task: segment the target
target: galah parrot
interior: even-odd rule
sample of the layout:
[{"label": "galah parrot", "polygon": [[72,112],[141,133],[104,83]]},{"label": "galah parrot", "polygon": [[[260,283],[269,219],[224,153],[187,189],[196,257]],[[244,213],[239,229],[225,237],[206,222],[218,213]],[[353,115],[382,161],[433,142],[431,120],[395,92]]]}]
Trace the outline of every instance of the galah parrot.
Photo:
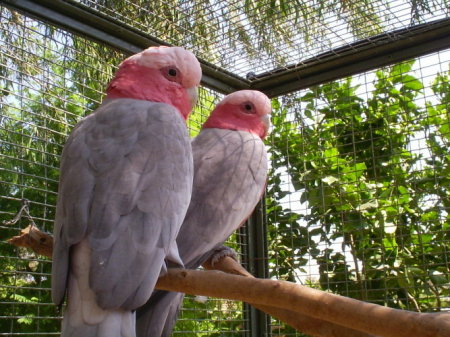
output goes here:
[{"label": "galah parrot", "polygon": [[[186,268],[193,269],[198,267],[218,251],[220,256],[233,254],[229,251],[221,245],[248,218],[263,194],[267,177],[267,156],[263,139],[267,136],[271,106],[270,100],[262,92],[251,90],[242,90],[226,96],[215,108],[199,134],[192,142],[192,147],[194,162],[194,187],[189,208],[177,238],[180,256]],[[142,307],[137,310],[137,319],[136,328],[138,337],[165,337],[171,334],[184,294],[157,290],[153,293],[149,301]]]},{"label": "galah parrot", "polygon": [[149,299],[158,278],[166,269],[166,261],[182,267],[175,240],[189,205],[193,180],[193,161],[190,141],[185,122],[195,103],[201,75],[200,64],[192,53],[180,47],[151,47],[123,61],[107,89],[106,99],[96,111],[79,122],[72,132],[63,150],[54,232],[54,244],[52,278],[52,298],[57,305],[61,304],[67,291],[67,305],[62,324],[62,337],[135,337],[135,316],[132,311],[141,306]]}]

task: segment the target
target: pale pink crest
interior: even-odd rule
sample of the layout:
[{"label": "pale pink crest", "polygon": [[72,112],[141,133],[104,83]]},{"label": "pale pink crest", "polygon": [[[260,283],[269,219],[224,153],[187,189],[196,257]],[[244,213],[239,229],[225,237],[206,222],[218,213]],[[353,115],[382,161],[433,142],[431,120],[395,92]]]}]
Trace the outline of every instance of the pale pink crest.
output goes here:
[{"label": "pale pink crest", "polygon": [[159,46],[157,47],[150,47],[128,58],[122,62],[122,64],[132,62],[153,69],[160,69],[172,65],[177,65],[177,66],[183,75],[183,86],[187,88],[199,86],[202,74],[200,64],[199,62],[193,53],[181,47],[175,47]]}]

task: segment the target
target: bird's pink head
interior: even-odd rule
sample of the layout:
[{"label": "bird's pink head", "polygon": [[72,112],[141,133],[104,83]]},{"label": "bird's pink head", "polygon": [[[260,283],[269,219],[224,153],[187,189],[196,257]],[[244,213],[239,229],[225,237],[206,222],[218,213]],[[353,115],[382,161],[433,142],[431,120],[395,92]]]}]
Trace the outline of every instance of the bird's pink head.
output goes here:
[{"label": "bird's pink head", "polygon": [[267,96],[261,92],[253,90],[241,90],[228,95],[220,102],[212,112],[210,116],[203,126],[203,128],[215,128],[235,130],[245,131],[253,133],[263,139],[267,136],[270,125],[271,102]]},{"label": "bird's pink head", "polygon": [[119,68],[107,89],[107,99],[122,98],[129,98],[166,103],[176,107],[186,120],[196,103],[197,95],[197,88],[200,83],[202,74],[200,65],[194,54],[180,47],[161,47],[151,47],[126,59],[120,64]]}]

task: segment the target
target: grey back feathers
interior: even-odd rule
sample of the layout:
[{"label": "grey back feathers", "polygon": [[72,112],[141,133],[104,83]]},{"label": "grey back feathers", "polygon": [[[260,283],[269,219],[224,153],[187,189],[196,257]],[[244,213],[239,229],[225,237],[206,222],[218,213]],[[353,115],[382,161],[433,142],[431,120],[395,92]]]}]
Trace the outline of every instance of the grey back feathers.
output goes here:
[{"label": "grey back feathers", "polygon": [[97,111],[80,122],[73,131],[66,144],[62,156],[61,173],[54,233],[55,237],[52,277],[52,294],[54,302],[58,304],[63,301],[70,269],[69,256],[71,248],[82,240],[87,239],[91,250],[89,284],[96,295],[100,306],[105,309],[122,308],[128,310],[134,309],[146,302],[164,265],[164,258],[180,263],[174,243],[189,203],[192,186],[193,167],[191,149],[185,124],[176,108],[166,104],[130,99],[115,99],[103,104]]}]

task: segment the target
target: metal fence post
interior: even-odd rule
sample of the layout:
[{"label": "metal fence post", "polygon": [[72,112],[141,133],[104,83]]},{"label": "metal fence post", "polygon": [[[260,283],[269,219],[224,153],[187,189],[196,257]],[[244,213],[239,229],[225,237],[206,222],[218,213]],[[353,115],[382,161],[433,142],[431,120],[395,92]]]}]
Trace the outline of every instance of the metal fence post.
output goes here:
[{"label": "metal fence post", "polygon": [[[264,198],[256,206],[254,211],[242,229],[246,243],[243,250],[243,264],[247,266],[248,271],[256,277],[261,278],[267,278],[269,274],[268,272],[267,245],[265,207]],[[269,336],[269,327],[270,319],[268,315],[245,303],[245,312],[247,325],[248,337],[256,337]]]}]

